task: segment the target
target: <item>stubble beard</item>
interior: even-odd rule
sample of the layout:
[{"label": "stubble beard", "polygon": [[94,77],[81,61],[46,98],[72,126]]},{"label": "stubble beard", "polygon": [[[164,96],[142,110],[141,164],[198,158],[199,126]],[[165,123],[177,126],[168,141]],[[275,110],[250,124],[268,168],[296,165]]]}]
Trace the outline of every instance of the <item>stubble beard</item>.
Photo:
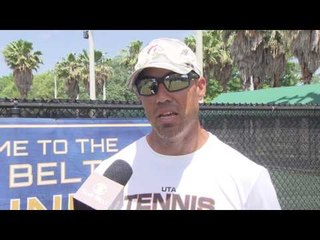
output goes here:
[{"label": "stubble beard", "polygon": [[154,126],[154,130],[156,134],[160,140],[169,144],[172,143],[176,143],[182,139],[184,139],[189,132],[192,127],[193,123],[194,122],[190,119],[186,120],[187,121],[176,125],[166,124],[159,126]]},{"label": "stubble beard", "polygon": [[154,128],[156,135],[163,141],[170,142],[168,143],[174,142],[177,140],[182,133],[183,131],[183,127],[180,125],[176,126],[164,125],[159,127],[159,126]]}]

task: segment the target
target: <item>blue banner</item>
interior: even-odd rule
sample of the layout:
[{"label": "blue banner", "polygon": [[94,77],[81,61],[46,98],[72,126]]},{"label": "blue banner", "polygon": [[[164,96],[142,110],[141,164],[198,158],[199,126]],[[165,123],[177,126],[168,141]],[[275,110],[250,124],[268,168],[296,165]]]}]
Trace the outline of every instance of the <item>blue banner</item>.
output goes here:
[{"label": "blue banner", "polygon": [[84,181],[100,162],[114,154],[137,139],[152,131],[150,125],[146,119],[89,119],[47,119],[3,118],[0,123],[0,209],[9,210],[24,210],[28,209],[61,210],[73,209],[72,196]]}]

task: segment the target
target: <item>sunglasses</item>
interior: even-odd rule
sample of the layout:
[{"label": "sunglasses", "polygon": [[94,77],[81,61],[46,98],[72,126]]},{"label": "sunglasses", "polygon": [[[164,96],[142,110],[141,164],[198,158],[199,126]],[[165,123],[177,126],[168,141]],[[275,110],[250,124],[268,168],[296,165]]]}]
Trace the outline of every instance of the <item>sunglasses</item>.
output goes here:
[{"label": "sunglasses", "polygon": [[144,76],[140,77],[139,76],[135,82],[135,84],[136,88],[140,96],[149,96],[156,95],[158,91],[160,82],[161,84],[162,82],[168,92],[175,92],[188,88],[190,85],[191,80],[196,79],[200,77],[198,74],[193,71],[192,71],[187,74],[185,74],[171,73],[165,76],[160,78]]}]

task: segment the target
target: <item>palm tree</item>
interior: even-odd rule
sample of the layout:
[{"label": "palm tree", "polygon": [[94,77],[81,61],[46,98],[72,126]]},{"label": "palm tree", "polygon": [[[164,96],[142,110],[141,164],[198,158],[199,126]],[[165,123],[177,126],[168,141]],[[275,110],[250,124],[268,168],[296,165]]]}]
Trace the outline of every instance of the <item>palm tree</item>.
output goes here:
[{"label": "palm tree", "polygon": [[130,43],[130,45],[126,48],[128,49],[122,50],[121,56],[122,54],[122,59],[123,59],[121,63],[129,69],[129,72],[132,72],[134,69],[134,67],[137,62],[139,53],[142,47],[143,43],[143,42],[138,40]]},{"label": "palm tree", "polygon": [[66,92],[69,97],[74,100],[77,99],[80,91],[79,86],[79,79],[81,79],[81,67],[76,58],[76,54],[71,54],[71,53],[67,55],[67,58],[63,58],[63,60],[62,61],[57,63],[55,69],[56,74],[59,79],[63,79],[65,80],[65,84]]},{"label": "palm tree", "polygon": [[[95,73],[96,89],[97,95],[102,94],[103,92],[103,87],[107,80],[111,78],[112,73],[112,69],[109,65],[109,60],[104,57],[102,52],[100,51],[96,51],[95,49],[95,60],[94,58],[95,66]],[[89,76],[89,57],[86,51],[84,50],[83,49],[83,53],[79,55],[79,57],[77,60],[80,66],[81,78],[88,93],[90,93]]]},{"label": "palm tree", "polygon": [[225,39],[229,39],[232,35],[233,41],[231,48],[231,53],[235,64],[239,70],[243,81],[243,90],[253,90],[259,88],[262,82],[271,77],[272,86],[279,86],[279,80],[284,73],[286,60],[285,55],[285,51],[283,34],[281,31],[273,30],[275,31],[267,30],[268,31],[260,30],[243,30],[231,31],[226,31]]},{"label": "palm tree", "polygon": [[204,42],[207,43],[204,50],[206,57],[210,59],[210,55],[215,56],[216,60],[212,63],[213,74],[214,78],[218,80],[222,86],[225,93],[227,90],[227,84],[231,76],[232,68],[232,60],[230,54],[230,42],[225,43],[223,40],[223,31],[219,30],[215,30],[213,31],[208,31],[207,34],[204,34]]},{"label": "palm tree", "polygon": [[284,75],[286,67],[287,60],[289,53],[288,49],[286,48],[284,32],[285,31],[273,30],[271,31],[264,31],[264,35],[265,45],[264,53],[265,57],[264,58],[263,65],[265,72],[266,76],[271,79],[271,84],[270,82],[271,87],[280,87],[280,78]]},{"label": "palm tree", "polygon": [[7,64],[13,71],[13,75],[16,86],[20,94],[21,98],[27,98],[29,92],[32,85],[33,75],[31,70],[36,70],[39,68],[39,64],[43,63],[40,57],[43,54],[39,51],[32,52],[33,48],[33,44],[27,41],[21,40],[11,42],[7,45],[3,51],[4,58]]},{"label": "palm tree", "polygon": [[[210,31],[204,31],[203,38],[203,61],[204,77],[209,81],[212,75],[216,79],[220,82],[223,87],[223,91],[227,91],[227,83],[230,78],[231,74],[232,66],[232,60],[230,56],[229,44],[224,42],[222,38],[223,31],[219,30],[212,30]],[[194,36],[185,38],[185,43],[195,52],[196,45]]]},{"label": "palm tree", "polygon": [[[230,34],[231,31],[227,31],[226,33],[231,35],[234,39],[231,48],[231,54],[234,60],[235,64],[239,70],[242,78],[243,84],[243,89],[245,90],[254,89],[254,80],[258,81],[262,69],[260,64],[262,57],[263,49],[263,45],[262,43],[263,39],[262,35],[259,31],[251,30],[238,30]],[[255,74],[253,73],[255,70]]]},{"label": "palm tree", "polygon": [[96,73],[96,84],[97,94],[103,94],[103,87],[106,86],[106,82],[110,79],[113,74],[113,69],[109,66],[110,64],[110,59],[107,59],[102,57],[102,58],[98,60],[95,71]]},{"label": "palm tree", "polygon": [[304,84],[310,84],[312,77],[314,73],[320,66],[320,30],[300,30],[298,31],[286,31],[286,35],[288,38],[289,46],[292,52],[299,62],[301,69],[302,76]]}]

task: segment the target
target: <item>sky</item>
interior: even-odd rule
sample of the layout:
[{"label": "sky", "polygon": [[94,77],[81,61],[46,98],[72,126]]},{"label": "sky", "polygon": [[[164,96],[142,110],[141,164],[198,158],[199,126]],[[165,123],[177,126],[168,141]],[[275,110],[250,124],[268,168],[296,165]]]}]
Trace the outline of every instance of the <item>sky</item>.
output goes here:
[{"label": "sky", "polygon": [[[43,73],[54,68],[55,64],[70,53],[82,53],[82,50],[88,50],[89,46],[89,40],[83,38],[83,30],[0,30],[0,77],[9,75],[13,71],[7,66],[2,53],[8,43],[21,39],[33,43],[33,51],[41,51],[44,64],[40,64],[38,71],[33,74]],[[138,40],[142,41],[144,46],[148,44],[152,39],[160,37],[169,37],[184,40],[184,38],[195,34],[194,30],[93,30],[94,48],[106,54],[106,57],[112,58],[120,54],[121,50],[125,49],[129,46],[130,42]]]}]

